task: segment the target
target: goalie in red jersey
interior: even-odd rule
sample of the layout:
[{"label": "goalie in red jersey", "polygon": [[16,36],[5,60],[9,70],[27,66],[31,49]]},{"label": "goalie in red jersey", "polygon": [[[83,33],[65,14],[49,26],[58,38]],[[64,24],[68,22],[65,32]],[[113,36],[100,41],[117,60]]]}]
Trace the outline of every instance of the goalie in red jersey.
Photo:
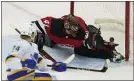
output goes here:
[{"label": "goalie in red jersey", "polygon": [[88,34],[88,30],[86,29],[86,25],[83,19],[77,16],[76,16],[69,14],[70,15],[66,15],[60,18],[49,17],[41,18],[40,20],[34,21],[33,22],[37,27],[42,34],[42,36],[38,38],[40,38],[40,41],[39,39],[35,40],[36,44],[37,42],[40,50],[41,49],[45,43],[46,46],[53,47],[54,44],[60,44],[76,48],[76,47],[80,47],[83,43],[83,41],[84,41],[87,34]]},{"label": "goalie in red jersey", "polygon": [[37,40],[36,38],[35,43],[37,43],[40,51],[41,48],[42,50],[43,45],[50,46],[48,47],[52,47],[56,44],[60,44],[75,48],[74,49],[74,53],[77,54],[84,56],[91,57],[107,59],[107,58],[111,59],[111,61],[121,62],[120,61],[125,58],[119,53],[115,50],[115,46],[117,46],[116,44],[110,45],[108,45],[114,42],[106,42],[101,35],[101,30],[92,25],[89,25],[87,26],[82,18],[69,14],[70,15],[66,15],[60,18],[49,17],[41,18],[40,20],[34,21],[33,22],[42,34],[37,35]]}]

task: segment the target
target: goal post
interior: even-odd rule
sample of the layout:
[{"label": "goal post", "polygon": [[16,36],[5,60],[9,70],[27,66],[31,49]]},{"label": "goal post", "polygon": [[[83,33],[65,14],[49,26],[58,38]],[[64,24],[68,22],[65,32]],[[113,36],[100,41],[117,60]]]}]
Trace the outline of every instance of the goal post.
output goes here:
[{"label": "goal post", "polygon": [[70,4],[70,14],[74,15],[74,1],[71,1]]},{"label": "goal post", "polygon": [[[126,34],[124,36],[125,36],[125,39],[124,40],[125,40],[125,46],[124,49],[125,49],[125,55],[124,55],[127,62],[129,60],[129,54],[130,54],[130,2],[128,1],[125,2],[124,3],[122,2],[120,4],[118,4],[118,7],[120,4],[123,4],[123,7],[122,8],[123,10],[122,10],[122,14],[123,14],[124,18],[123,22],[120,21],[120,20],[115,19],[114,18],[112,19],[112,17],[110,18],[105,17],[103,18],[103,16],[100,16],[102,18],[94,19],[94,24],[100,24],[100,23],[103,23],[106,22],[111,24],[111,23],[116,23],[122,25],[122,27],[124,27],[124,33]],[[94,13],[94,11],[91,11],[91,13],[90,13],[90,9],[94,9],[95,7],[98,6],[98,4],[99,2],[91,2],[90,1],[85,3],[87,3],[79,4],[79,7],[76,8],[75,6],[77,4],[78,7],[78,4],[77,3],[80,3],[76,1],[72,1],[70,2],[70,14],[78,15],[77,14],[83,18],[85,17],[86,18],[86,16],[85,16],[87,13],[90,18],[93,16],[89,16],[92,15],[92,13]],[[98,17],[98,14],[100,13],[101,14],[101,12],[99,12],[100,9],[98,9],[98,12],[94,14],[96,14],[96,17]],[[109,10],[109,12],[104,13],[105,15],[110,14],[111,15],[111,13],[110,12],[113,12]],[[113,5],[113,4],[111,6],[115,8],[115,10],[120,9],[117,7],[117,9],[116,9],[116,6]],[[108,6],[110,6],[110,5],[108,5],[106,6],[106,10],[108,10],[109,7]],[[85,13],[85,15],[82,16],[79,13]],[[83,5],[84,6],[83,9],[79,9],[82,8],[81,6]],[[116,14],[114,14],[112,13],[112,15],[114,15],[114,17],[115,17]],[[104,7],[104,5],[99,5],[101,6]],[[75,12],[77,9],[78,13]],[[95,6],[91,4],[96,4]],[[86,24],[90,24],[90,22]],[[102,12],[103,12],[103,9],[102,9]],[[87,21],[88,19],[85,19]],[[103,3],[102,1],[101,3]],[[107,4],[108,2],[106,2]],[[90,3],[89,5],[88,3]],[[91,6],[92,8],[90,8]],[[84,11],[84,9],[86,10]],[[86,13],[86,11],[88,12]],[[115,2],[115,3],[117,3]],[[80,10],[82,10],[80,11]],[[97,13],[99,13],[97,14]],[[105,3],[105,2],[104,2]],[[109,2],[110,3],[110,2]],[[111,2],[112,3],[112,2]],[[88,8],[89,8],[89,9]],[[87,10],[88,9],[88,10]],[[97,10],[97,9],[96,10]],[[93,22],[93,21],[92,21]]]},{"label": "goal post", "polygon": [[129,59],[130,47],[129,48],[130,44],[130,39],[129,41],[130,37],[130,32],[129,34],[130,30],[129,32],[130,28],[130,2],[128,1],[126,1],[125,6],[125,57],[127,62]]}]

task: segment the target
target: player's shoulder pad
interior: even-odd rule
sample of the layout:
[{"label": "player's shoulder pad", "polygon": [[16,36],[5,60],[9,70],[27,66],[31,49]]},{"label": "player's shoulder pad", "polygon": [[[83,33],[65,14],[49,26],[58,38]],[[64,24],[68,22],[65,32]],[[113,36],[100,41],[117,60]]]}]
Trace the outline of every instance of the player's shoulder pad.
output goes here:
[{"label": "player's shoulder pad", "polygon": [[31,47],[31,43],[30,43],[27,41],[23,40],[21,43],[24,48],[30,48]]},{"label": "player's shoulder pad", "polygon": [[24,40],[19,40],[21,41],[18,41],[12,44],[15,46],[19,46],[21,50],[22,49],[26,49],[30,47],[31,46],[30,43]]},{"label": "player's shoulder pad", "polygon": [[38,45],[34,43],[32,43],[32,46],[36,48],[38,48]]}]

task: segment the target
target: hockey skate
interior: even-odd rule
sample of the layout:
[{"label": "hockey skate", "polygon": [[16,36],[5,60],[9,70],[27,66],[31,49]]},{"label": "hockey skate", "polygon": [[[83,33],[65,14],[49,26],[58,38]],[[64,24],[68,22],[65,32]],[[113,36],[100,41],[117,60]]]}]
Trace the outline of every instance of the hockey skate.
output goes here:
[{"label": "hockey skate", "polygon": [[110,61],[116,63],[120,63],[125,61],[125,57],[119,53],[115,50],[113,52],[113,58],[110,59]]},{"label": "hockey skate", "polygon": [[118,51],[114,48],[117,47],[119,44],[114,43],[114,38],[112,37],[110,37],[109,41],[111,42],[105,42],[105,45],[109,48],[112,53],[113,58],[110,59],[111,62],[120,63],[126,60],[125,59],[125,58],[121,53],[117,52]]}]

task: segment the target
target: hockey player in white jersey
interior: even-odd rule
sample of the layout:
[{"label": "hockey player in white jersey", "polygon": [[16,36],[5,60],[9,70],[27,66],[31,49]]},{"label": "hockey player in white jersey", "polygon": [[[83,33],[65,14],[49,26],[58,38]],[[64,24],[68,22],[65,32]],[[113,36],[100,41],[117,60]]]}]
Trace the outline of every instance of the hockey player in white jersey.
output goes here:
[{"label": "hockey player in white jersey", "polygon": [[[32,42],[34,39],[37,33],[33,26],[31,25],[33,24],[25,24],[25,25],[22,29],[20,35],[21,40],[17,42],[15,42],[14,46],[13,44],[13,48],[12,50],[7,57],[5,62],[7,66],[10,70],[7,75],[7,79],[11,81],[14,80],[25,80],[29,79],[36,80],[52,80],[52,78],[50,74],[46,73],[38,73],[34,71],[37,69],[40,71],[47,71],[52,69],[53,67],[53,70],[61,72],[64,71],[66,71],[66,64],[65,64],[61,62],[59,63],[58,61],[58,67],[55,63],[51,69],[51,67],[47,67],[47,64],[51,65],[53,64],[50,60],[42,58],[39,54],[38,48],[36,44]],[[54,66],[55,65],[57,66]]]}]

